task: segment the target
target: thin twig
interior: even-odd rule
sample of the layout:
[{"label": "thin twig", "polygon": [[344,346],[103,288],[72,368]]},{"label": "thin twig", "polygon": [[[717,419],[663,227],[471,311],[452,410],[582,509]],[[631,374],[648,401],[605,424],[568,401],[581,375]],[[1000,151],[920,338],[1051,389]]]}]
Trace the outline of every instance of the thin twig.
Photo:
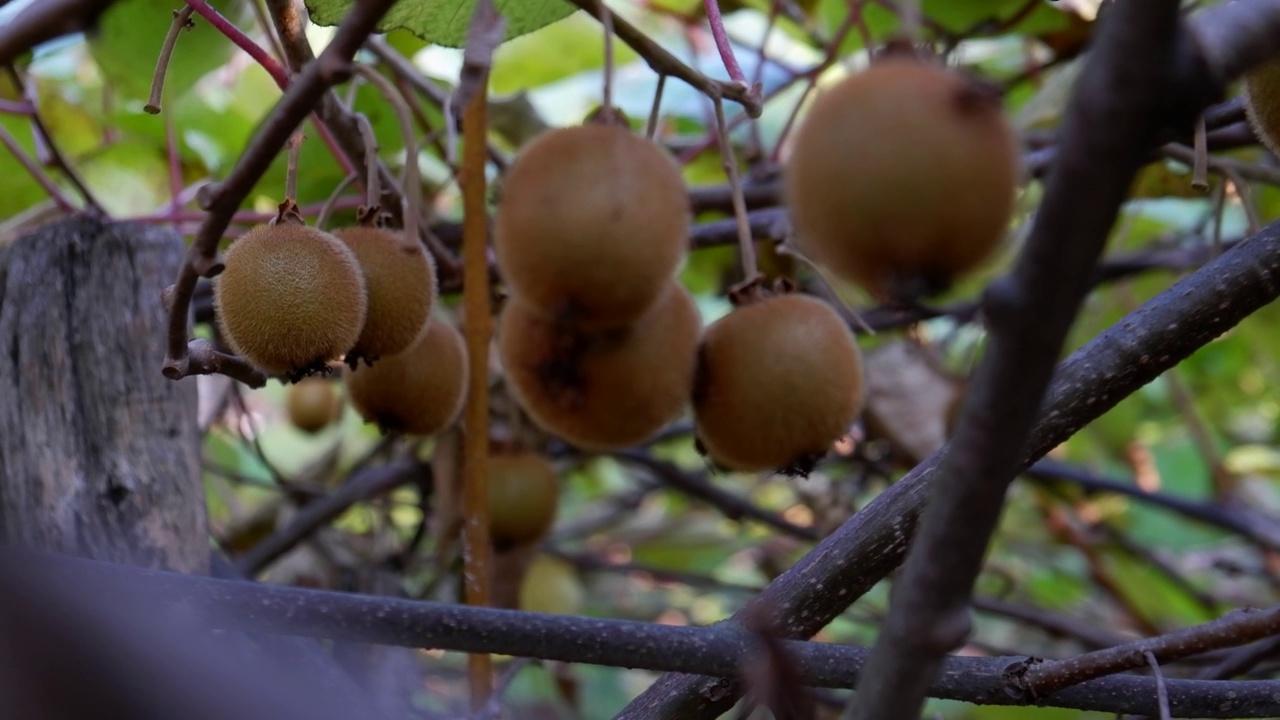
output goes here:
[{"label": "thin twig", "polygon": [[[633,49],[658,75],[670,75],[680,79],[710,98],[722,97],[741,104],[749,117],[759,117],[762,110],[762,100],[757,88],[754,92],[743,83],[723,82],[712,79],[685,64],[629,22],[615,15],[613,19],[615,35]],[[597,0],[570,0],[573,4],[599,19]]]},{"label": "thin twig", "polygon": [[1024,675],[1011,679],[1007,691],[1015,694],[1024,693],[1031,697],[1042,697],[1085,681],[1142,666],[1145,654],[1150,653],[1164,663],[1218,649],[1242,646],[1280,633],[1280,605],[1265,609],[1247,609],[1237,610],[1208,623],[1062,660],[1048,661],[1037,665]]},{"label": "thin twig", "polygon": [[191,6],[187,5],[173,12],[173,20],[164,40],[154,73],[148,101],[144,106],[144,111],[150,114],[160,114],[165,79],[172,54],[178,37],[183,30],[193,26],[190,19],[193,10]]},{"label": "thin twig", "polygon": [[[750,282],[760,275],[757,263],[754,241],[749,224],[738,171],[738,162],[727,132],[722,100],[718,97],[712,98],[714,106],[723,168],[726,172],[731,191],[735,218],[737,224],[738,242],[740,261],[743,273],[743,282]],[[707,0],[710,4],[716,0]]]},{"label": "thin twig", "polygon": [[659,73],[657,79],[654,97],[647,123],[645,137],[650,140],[654,140],[660,115],[660,109],[665,87],[666,78],[665,74]]},{"label": "thin twig", "polygon": [[[419,169],[419,151],[413,118],[405,99],[394,85],[370,66],[361,64],[356,66],[357,73],[367,81],[375,86],[393,110],[402,133],[404,149],[406,155],[402,198],[403,232],[403,241],[416,247],[419,241],[419,219],[421,215],[421,175]],[[371,184],[376,183],[377,167],[377,155],[371,152],[374,159],[370,172]],[[433,249],[435,255],[447,250],[441,247]]]},{"label": "thin twig", "polygon": [[730,40],[725,29],[719,6],[718,0],[704,0],[705,12],[714,41],[730,80],[747,87],[746,78],[734,54]]}]

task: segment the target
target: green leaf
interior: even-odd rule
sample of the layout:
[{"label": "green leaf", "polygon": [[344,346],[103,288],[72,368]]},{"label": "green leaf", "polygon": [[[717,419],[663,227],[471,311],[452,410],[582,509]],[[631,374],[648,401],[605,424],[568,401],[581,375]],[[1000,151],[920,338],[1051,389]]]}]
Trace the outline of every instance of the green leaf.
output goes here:
[{"label": "green leaf", "polygon": [[[604,44],[602,31],[599,23],[586,14],[577,14],[506,43],[496,51],[490,80],[492,91],[497,94],[505,94],[548,84],[582,72],[602,68],[604,59]],[[623,43],[614,43],[615,65],[621,67],[639,57]]]},{"label": "green leaf", "polygon": [[[402,28],[428,42],[447,47],[464,47],[468,27],[474,12],[475,0],[401,0],[394,5],[377,26],[377,30],[384,32]],[[577,8],[564,0],[495,0],[494,5],[506,22],[505,41],[534,31],[572,14]],[[305,0],[312,21],[317,24],[330,26],[339,24],[353,6],[353,0]]]},{"label": "green leaf", "polygon": [[[181,7],[179,2],[158,3],[153,0],[125,0],[115,3],[102,14],[98,30],[88,37],[88,48],[110,86],[123,98],[139,100],[148,96],[158,57],[173,19],[172,11]],[[165,82],[165,100],[175,98],[192,88],[202,76],[225,65],[236,48],[226,37],[197,15],[193,15],[194,27],[180,33],[167,70]],[[211,0],[210,5],[239,27],[252,21],[248,4],[231,0]]]}]

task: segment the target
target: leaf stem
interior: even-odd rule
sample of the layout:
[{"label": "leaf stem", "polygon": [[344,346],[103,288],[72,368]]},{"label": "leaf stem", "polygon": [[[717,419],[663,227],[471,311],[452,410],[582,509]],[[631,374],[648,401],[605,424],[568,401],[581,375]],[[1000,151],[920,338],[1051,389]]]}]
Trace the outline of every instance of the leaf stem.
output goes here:
[{"label": "leaf stem", "polygon": [[178,10],[173,11],[173,19],[165,38],[159,55],[154,73],[148,101],[144,106],[144,111],[150,114],[158,114],[161,110],[164,82],[173,51],[178,37],[183,30],[193,26],[190,19],[193,9],[189,4]]},{"label": "leaf stem", "polygon": [[706,15],[716,46],[729,76],[732,81],[746,86],[747,82],[744,74],[733,52],[732,46],[724,26],[717,0],[704,0]]}]

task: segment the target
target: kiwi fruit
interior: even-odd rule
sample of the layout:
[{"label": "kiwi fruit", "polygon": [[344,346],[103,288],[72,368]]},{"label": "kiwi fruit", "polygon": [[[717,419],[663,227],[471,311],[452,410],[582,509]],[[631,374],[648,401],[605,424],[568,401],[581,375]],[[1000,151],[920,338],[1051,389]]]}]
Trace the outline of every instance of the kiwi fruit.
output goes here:
[{"label": "kiwi fruit", "polygon": [[498,321],[498,351],[512,395],[537,426],[586,451],[607,451],[628,448],[647,439],[678,417],[687,405],[694,375],[697,343],[701,329],[701,316],[691,295],[682,285],[670,280],[665,293],[651,309],[632,325],[595,332],[586,332],[549,320],[515,297],[507,302]]},{"label": "kiwi fruit", "polygon": [[784,169],[784,194],[801,249],[880,301],[911,301],[946,291],[958,277],[977,268],[999,248],[1013,213],[1020,168],[1017,138],[1006,118],[999,97],[978,82],[910,54],[887,55],[822,92],[796,130]]},{"label": "kiwi fruit", "polygon": [[519,608],[524,611],[566,615],[573,615],[581,612],[585,604],[586,596],[585,589],[574,567],[562,559],[541,552],[533,558],[527,568],[519,590]]},{"label": "kiwi fruit", "polygon": [[1280,155],[1280,58],[1275,58],[1256,66],[1244,76],[1244,93],[1246,116],[1255,134],[1272,153]]},{"label": "kiwi fruit", "polygon": [[318,433],[340,417],[342,406],[342,399],[334,383],[325,378],[309,377],[289,387],[286,400],[286,409],[290,422],[301,431],[310,434]]},{"label": "kiwi fruit", "polygon": [[452,424],[462,410],[468,377],[467,355],[463,337],[453,325],[437,317],[431,317],[413,344],[403,352],[384,357],[372,366],[346,367],[344,373],[352,405],[366,422],[375,423],[382,431],[422,436],[434,435]]},{"label": "kiwi fruit", "polygon": [[496,264],[511,293],[543,314],[572,322],[584,330],[619,326],[635,321],[659,298],[679,268],[687,250],[692,211],[680,167],[662,147],[621,127],[600,122],[546,131],[528,144],[506,172],[495,217],[494,243]]},{"label": "kiwi fruit", "polygon": [[365,277],[368,299],[368,313],[360,335],[348,355],[348,363],[354,363],[362,359],[370,362],[405,350],[416,340],[428,319],[437,297],[436,266],[430,254],[418,241],[406,242],[401,234],[377,227],[355,226],[334,231],[333,235],[350,247],[359,262]]},{"label": "kiwi fruit", "polygon": [[733,471],[774,470],[806,476],[813,466],[850,427],[861,411],[865,396],[862,358],[850,328],[827,303],[808,295],[787,293],[766,296],[741,304],[707,328],[699,350],[697,378],[693,396],[695,432],[700,448],[715,464]]},{"label": "kiwi fruit", "polygon": [[358,339],[365,322],[368,304],[364,277],[355,254],[347,245],[322,230],[301,224],[286,222],[256,226],[232,243],[225,255],[225,269],[214,280],[214,299],[221,331],[232,349],[261,370],[294,381],[311,374],[326,371],[326,363],[345,354]]},{"label": "kiwi fruit", "polygon": [[531,452],[495,454],[488,459],[490,536],[498,547],[532,543],[545,535],[555,522],[559,499],[559,484],[555,470],[545,457]]}]

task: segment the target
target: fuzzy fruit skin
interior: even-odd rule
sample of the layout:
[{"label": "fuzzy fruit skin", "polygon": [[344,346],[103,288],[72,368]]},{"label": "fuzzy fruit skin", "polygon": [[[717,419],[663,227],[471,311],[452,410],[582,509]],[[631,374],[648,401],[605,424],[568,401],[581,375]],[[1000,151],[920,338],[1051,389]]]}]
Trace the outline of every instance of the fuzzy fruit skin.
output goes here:
[{"label": "fuzzy fruit skin", "polygon": [[1280,155],[1280,58],[1273,59],[1255,67],[1244,77],[1246,115],[1254,132],[1272,153]]},{"label": "fuzzy fruit skin", "polygon": [[328,233],[310,226],[283,223],[255,226],[232,244],[225,254],[225,269],[214,282],[214,298],[220,326],[230,346],[255,366],[273,375],[291,375],[344,355],[358,339],[367,314],[366,286],[357,258],[347,246]]},{"label": "fuzzy fruit skin", "polygon": [[543,456],[534,453],[523,452],[490,456],[488,463],[490,523],[490,535],[497,545],[521,545],[533,542],[543,537],[552,526],[556,518],[559,498],[559,483],[555,470]]},{"label": "fuzzy fruit skin", "polygon": [[444,320],[432,317],[414,344],[403,352],[381,358],[371,366],[362,366],[355,370],[344,368],[344,375],[352,405],[366,422],[376,423],[383,431],[422,436],[435,435],[457,420],[463,406],[468,376],[467,354],[462,336],[454,326]]},{"label": "fuzzy fruit skin", "polygon": [[652,309],[631,326],[588,335],[574,335],[587,346],[583,350],[566,352],[563,343],[574,331],[558,332],[555,325],[515,298],[509,300],[498,321],[498,351],[512,395],[539,427],[586,451],[609,451],[631,447],[654,435],[686,408],[693,383],[701,316],[691,294],[680,284],[670,281],[667,291]]},{"label": "fuzzy fruit skin", "polygon": [[624,325],[638,319],[664,292],[687,252],[691,211],[680,167],[663,148],[621,127],[597,123],[547,131],[528,144],[507,171],[495,220],[495,256],[500,272],[514,295],[548,315],[571,319],[586,330]]},{"label": "fuzzy fruit skin", "polygon": [[289,387],[286,404],[287,413],[291,423],[301,431],[311,434],[317,433],[329,425],[340,416],[342,405],[341,397],[334,383],[325,378],[309,377]]},{"label": "fuzzy fruit skin", "polygon": [[798,129],[784,171],[784,191],[801,248],[880,300],[934,294],[989,258],[1002,242],[1014,208],[1020,163],[1017,141],[999,103],[965,77],[917,59],[889,57],[823,91]]},{"label": "fuzzy fruit skin", "polygon": [[410,247],[404,243],[400,234],[385,229],[357,226],[334,231],[333,235],[350,247],[358,259],[365,277],[368,299],[368,312],[362,331],[352,350],[358,357],[373,360],[403,351],[415,341],[429,318],[437,297],[436,267],[432,256],[416,240]]},{"label": "fuzzy fruit skin", "polygon": [[765,471],[791,467],[806,458],[824,455],[832,443],[847,431],[861,411],[865,395],[862,358],[850,329],[834,310],[823,301],[806,295],[783,294],[740,306],[708,327],[700,349],[698,381],[693,403],[696,433],[711,460],[728,469],[742,471]]}]

